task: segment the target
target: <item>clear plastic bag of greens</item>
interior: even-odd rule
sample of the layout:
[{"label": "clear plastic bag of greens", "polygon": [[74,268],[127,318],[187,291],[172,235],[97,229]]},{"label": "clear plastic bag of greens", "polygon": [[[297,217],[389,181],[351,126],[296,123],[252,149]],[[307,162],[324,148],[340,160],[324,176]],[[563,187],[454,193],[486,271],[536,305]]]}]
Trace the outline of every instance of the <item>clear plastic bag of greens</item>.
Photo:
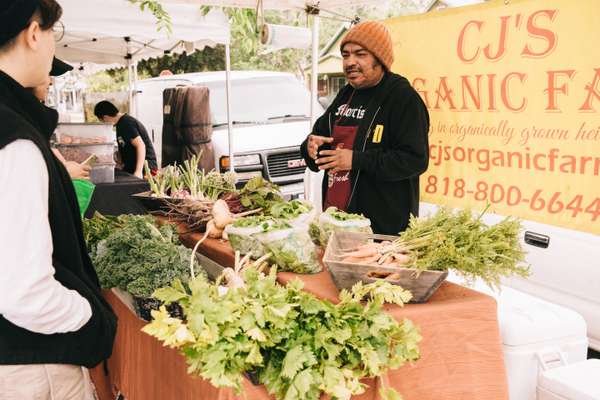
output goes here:
[{"label": "clear plastic bag of greens", "polygon": [[297,227],[293,227],[288,223],[284,222],[275,224],[268,228],[267,232],[255,235],[258,240],[263,244],[266,250],[272,254],[271,260],[278,265],[278,270],[306,274],[317,273],[321,271],[322,267],[317,254],[315,246],[308,233],[306,225]]},{"label": "clear plastic bag of greens", "polygon": [[225,231],[228,236],[229,241],[234,251],[238,251],[242,254],[250,254],[252,258],[257,259],[261,257],[266,253],[264,247],[260,241],[256,239],[255,234],[261,233],[268,229],[269,226],[275,222],[272,218],[263,216],[254,216],[237,219],[233,224],[226,226]]},{"label": "clear plastic bag of greens", "polygon": [[309,231],[311,237],[315,244],[326,247],[330,237],[334,231],[342,231],[366,233],[372,233],[371,224],[369,219],[361,215],[348,213],[341,211],[334,207],[330,207],[310,224]]},{"label": "clear plastic bag of greens", "polygon": [[311,220],[315,218],[316,211],[312,204],[306,201],[296,199],[285,202],[279,202],[272,205],[269,210],[269,214],[274,218],[288,221],[290,225],[294,226],[309,225]]}]

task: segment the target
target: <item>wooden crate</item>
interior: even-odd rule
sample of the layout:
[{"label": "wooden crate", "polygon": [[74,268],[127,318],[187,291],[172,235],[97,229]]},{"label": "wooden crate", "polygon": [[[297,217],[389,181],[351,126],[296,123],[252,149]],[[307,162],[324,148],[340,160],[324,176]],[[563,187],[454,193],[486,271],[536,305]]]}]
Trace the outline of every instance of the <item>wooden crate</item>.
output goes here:
[{"label": "wooden crate", "polygon": [[431,270],[419,271],[408,268],[389,267],[381,265],[372,265],[356,263],[342,262],[339,254],[344,250],[355,248],[370,241],[394,241],[398,237],[382,235],[337,231],[330,238],[323,260],[327,266],[334,282],[339,290],[349,289],[357,282],[371,283],[381,279],[369,276],[375,273],[387,274],[394,273],[401,275],[399,280],[387,280],[388,282],[398,285],[412,293],[413,297],[410,303],[425,303],[429,298],[439,287],[448,275],[448,271],[435,271]]}]

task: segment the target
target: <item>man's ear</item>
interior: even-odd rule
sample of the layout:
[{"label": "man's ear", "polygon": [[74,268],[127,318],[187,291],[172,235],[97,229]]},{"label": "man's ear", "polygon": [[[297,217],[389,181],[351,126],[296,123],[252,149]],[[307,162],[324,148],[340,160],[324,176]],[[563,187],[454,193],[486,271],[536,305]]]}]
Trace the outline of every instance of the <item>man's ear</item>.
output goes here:
[{"label": "man's ear", "polygon": [[38,22],[34,20],[30,23],[28,27],[23,31],[25,44],[32,50],[37,50],[40,44],[40,37],[42,30]]},{"label": "man's ear", "polygon": [[375,57],[374,60],[374,64],[373,62],[372,68],[375,69],[378,67],[382,68],[383,70],[383,65],[379,60],[379,59]]}]

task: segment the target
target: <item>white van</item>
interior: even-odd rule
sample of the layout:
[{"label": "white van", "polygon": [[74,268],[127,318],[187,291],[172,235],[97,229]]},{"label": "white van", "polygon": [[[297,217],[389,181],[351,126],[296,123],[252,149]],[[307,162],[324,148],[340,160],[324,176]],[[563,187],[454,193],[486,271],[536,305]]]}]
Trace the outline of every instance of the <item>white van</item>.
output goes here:
[{"label": "white van", "polygon": [[[231,104],[234,127],[234,157],[235,169],[241,181],[245,181],[255,176],[262,176],[281,186],[284,195],[292,197],[303,196],[304,190],[303,182],[305,166],[301,156],[299,147],[310,131],[310,92],[293,74],[287,73],[256,71],[233,71],[231,75],[232,95]],[[218,169],[229,153],[227,118],[225,71],[182,74],[148,79],[137,82],[136,108],[138,119],[145,125],[154,144],[160,161],[163,119],[163,93],[165,89],[191,85],[208,87],[210,91],[210,104],[213,129],[213,142],[215,153],[215,165]],[[324,111],[319,107],[317,111],[320,115]]]}]

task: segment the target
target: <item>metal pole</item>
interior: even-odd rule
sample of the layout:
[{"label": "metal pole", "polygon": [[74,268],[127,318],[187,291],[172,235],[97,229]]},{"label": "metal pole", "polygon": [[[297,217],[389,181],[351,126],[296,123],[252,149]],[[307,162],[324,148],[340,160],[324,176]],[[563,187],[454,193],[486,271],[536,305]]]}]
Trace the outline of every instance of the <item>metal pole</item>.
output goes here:
[{"label": "metal pole", "polygon": [[[311,130],[319,116],[315,114],[317,111],[318,91],[318,78],[319,44],[319,32],[320,18],[318,14],[313,14],[312,39],[311,94],[310,114],[311,120]],[[322,171],[318,173],[314,173],[306,168],[304,183],[304,197],[311,202],[317,211],[321,211],[322,206],[321,201],[320,182],[322,181],[324,174]]]},{"label": "metal pole", "polygon": [[131,60],[127,60],[128,81],[128,95],[129,109],[129,113],[133,113],[133,91],[132,84],[133,80],[132,73],[131,64]]},{"label": "metal pole", "polygon": [[318,14],[313,14],[312,37],[312,51],[311,84],[311,106],[310,104],[311,127],[315,123],[318,116],[316,115],[318,96],[318,75],[319,41],[319,32],[320,18]]},{"label": "metal pole", "polygon": [[138,73],[137,66],[138,68],[138,63],[136,60],[136,62],[132,64],[133,74],[133,82],[132,89],[133,91],[132,96],[134,104],[134,108],[135,114],[133,115],[137,118],[139,114],[139,104],[137,96],[138,96],[137,85],[138,77]]},{"label": "metal pole", "polygon": [[226,64],[226,88],[227,108],[228,130],[229,155],[230,171],[235,172],[234,163],[233,128],[232,114],[231,107],[231,70],[230,49],[230,45],[226,44],[225,48]]}]

